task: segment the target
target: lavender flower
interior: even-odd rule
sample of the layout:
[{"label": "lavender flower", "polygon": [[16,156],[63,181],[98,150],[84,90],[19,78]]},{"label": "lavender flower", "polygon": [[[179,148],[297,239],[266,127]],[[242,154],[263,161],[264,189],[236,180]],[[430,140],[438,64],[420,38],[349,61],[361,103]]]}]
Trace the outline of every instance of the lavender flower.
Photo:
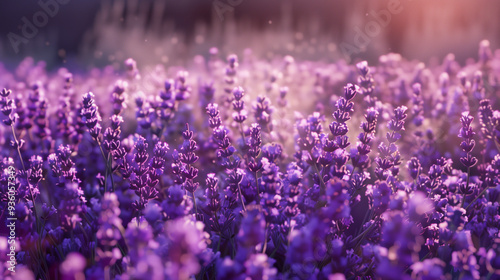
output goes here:
[{"label": "lavender flower", "polygon": [[235,112],[233,114],[233,120],[237,123],[239,124],[240,133],[242,134],[242,139],[244,139],[244,134],[242,126],[242,124],[247,118],[247,113],[245,109],[244,108],[244,102],[242,99],[245,93],[242,87],[237,87],[233,89],[234,102],[233,100],[233,108]]},{"label": "lavender flower", "polygon": [[366,122],[361,123],[361,127],[364,131],[357,136],[359,141],[357,145],[357,151],[351,150],[351,159],[353,163],[354,168],[358,168],[361,170],[368,168],[370,164],[370,161],[368,155],[371,151],[371,147],[374,136],[377,120],[379,113],[374,108],[369,108],[365,116]]},{"label": "lavender flower", "polygon": [[113,90],[111,94],[111,101],[113,105],[113,113],[114,115],[118,115],[122,113],[125,108],[127,107],[125,90],[128,85],[126,82],[120,80],[118,81],[117,81]]},{"label": "lavender flower", "polygon": [[220,208],[221,207],[220,196],[218,189],[218,182],[219,182],[218,178],[216,178],[214,173],[212,173],[207,175],[206,182],[206,196],[208,200],[207,205],[207,209],[208,209],[210,213],[216,213]]},{"label": "lavender flower", "polygon": [[139,199],[133,203],[134,210],[140,213],[145,207],[148,201],[157,197],[158,191],[155,187],[158,182],[157,180],[152,180],[151,175],[151,168],[148,167],[147,161],[149,157],[148,151],[148,145],[143,137],[139,136],[136,144],[134,148],[135,150],[133,169],[132,174],[130,178],[131,189],[134,190]]},{"label": "lavender flower", "polygon": [[238,65],[239,65],[238,61],[238,57],[234,54],[232,54],[227,57],[227,61],[228,65],[225,69],[225,77],[224,81],[226,85],[224,89],[224,91],[228,94],[230,94],[233,88],[237,81],[236,77]]},{"label": "lavender flower", "polygon": [[[0,67],[1,81],[13,89],[0,91],[0,114],[5,126],[0,127],[0,214],[7,222],[0,225],[0,247],[1,273],[4,278],[34,279],[71,278],[104,279],[490,279],[495,279],[500,270],[498,236],[500,225],[500,128],[498,67],[500,60],[487,41],[482,41],[477,61],[469,60],[463,68],[450,53],[441,64],[415,62],[393,53],[381,56],[378,64],[304,61],[300,58],[260,59],[258,50],[246,50],[241,65],[234,54],[225,62],[218,58],[218,49],[211,49],[209,61],[198,55],[192,63],[146,66],[140,74],[135,60],[127,59],[123,73],[110,66],[72,75],[63,67],[55,73],[27,57],[14,72]],[[253,123],[247,123],[249,99],[257,100],[252,105]],[[16,263],[16,275],[9,275],[8,264],[12,257]],[[81,100],[74,100],[75,92],[92,88]],[[350,147],[350,137],[356,137],[356,145]],[[11,218],[15,218],[15,231],[11,230]],[[355,103],[361,93],[365,102]],[[8,255],[15,243],[14,256]],[[476,132],[474,116],[479,120]],[[457,131],[459,139],[448,131]]]}]

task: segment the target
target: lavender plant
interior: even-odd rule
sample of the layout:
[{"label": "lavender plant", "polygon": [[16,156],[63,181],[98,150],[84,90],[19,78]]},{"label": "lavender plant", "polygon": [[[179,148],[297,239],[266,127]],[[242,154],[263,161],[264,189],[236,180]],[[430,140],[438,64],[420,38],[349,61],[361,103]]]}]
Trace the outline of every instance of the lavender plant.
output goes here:
[{"label": "lavender plant", "polygon": [[[499,78],[500,57],[492,53],[488,42],[481,42],[478,60],[462,67],[449,55],[441,65],[418,63],[390,53],[369,67],[366,61],[353,64],[303,61],[289,56],[274,60],[260,60],[247,53],[240,64],[236,55],[229,55],[226,65],[218,59],[219,50],[212,49],[206,67],[189,66],[146,72],[131,58],[117,74],[106,68],[97,75],[62,69],[56,74],[26,62],[18,67],[37,68],[29,79],[0,68],[0,83],[13,89],[0,91],[0,107],[4,126],[0,127],[0,213],[3,222],[15,216],[16,226],[14,238],[6,222],[0,226],[1,279],[420,279],[500,279],[500,101],[494,80]],[[9,273],[7,252],[15,241],[16,275]]]}]

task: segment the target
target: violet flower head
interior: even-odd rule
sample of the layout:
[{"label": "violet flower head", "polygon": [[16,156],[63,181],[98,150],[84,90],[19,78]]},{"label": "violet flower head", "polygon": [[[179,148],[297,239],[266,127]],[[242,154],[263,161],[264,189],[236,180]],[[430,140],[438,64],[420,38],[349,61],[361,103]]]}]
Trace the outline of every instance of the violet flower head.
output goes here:
[{"label": "violet flower head", "polygon": [[97,259],[101,262],[103,266],[112,265],[118,260],[123,257],[118,248],[117,249],[118,241],[122,240],[122,235],[120,231],[122,221],[119,217],[121,211],[119,207],[119,203],[116,194],[112,193],[106,192],[101,203],[101,213],[98,220],[100,226],[96,234],[98,242]]},{"label": "violet flower head", "polygon": [[492,110],[491,103],[490,99],[484,99],[479,102],[479,120],[481,127],[481,131],[483,135],[494,143],[496,147],[500,147],[500,111],[496,110]]},{"label": "violet flower head", "polygon": [[144,209],[149,200],[155,199],[158,195],[158,190],[154,187],[159,183],[155,173],[154,175],[153,170],[147,162],[149,157],[148,150],[148,144],[143,136],[139,136],[134,147],[135,153],[133,159],[133,169],[130,178],[130,187],[138,197],[138,200],[132,203],[134,210],[140,212]]},{"label": "violet flower head", "polygon": [[354,105],[351,101],[355,96],[359,90],[358,86],[351,84],[347,84],[344,88],[344,97],[339,98],[336,105],[337,109],[333,114],[334,120],[330,125],[330,131],[336,138],[336,143],[340,148],[345,149],[349,144],[348,139],[345,135],[349,131],[346,122],[351,118],[350,114],[353,110]]},{"label": "violet flower head", "polygon": [[165,163],[167,158],[167,154],[169,150],[169,146],[167,143],[159,141],[155,146],[153,152],[153,156],[151,160],[150,166],[151,170],[150,176],[153,181],[159,181],[160,177],[163,175],[165,167]]},{"label": "violet flower head", "polygon": [[413,122],[417,127],[421,126],[424,118],[423,113],[424,108],[423,107],[423,102],[421,94],[421,86],[419,83],[415,83],[412,87],[413,91],[412,100],[413,106],[412,108]]},{"label": "violet flower head", "polygon": [[407,118],[407,113],[406,115],[407,107],[405,106],[400,106],[394,110],[394,116],[389,122],[387,126],[391,132],[387,132],[387,139],[389,143],[393,143],[400,139],[402,135],[397,132],[404,130],[405,119]]},{"label": "violet flower head", "polygon": [[206,108],[208,104],[213,103],[214,101],[214,96],[215,90],[213,81],[209,82],[205,82],[199,89],[199,93],[201,105],[202,108]]},{"label": "violet flower head", "polygon": [[30,168],[28,172],[28,179],[30,184],[36,186],[42,179],[43,178],[42,171],[43,162],[42,157],[33,155],[30,159]]},{"label": "violet flower head", "polygon": [[415,180],[421,172],[422,170],[419,160],[415,157],[412,157],[408,162],[407,166],[411,177]]},{"label": "violet flower head", "polygon": [[194,153],[198,148],[196,141],[193,138],[194,132],[188,129],[190,125],[186,124],[186,129],[182,134],[184,140],[182,145],[180,146],[178,155],[179,161],[176,163],[180,166],[174,167],[180,170],[181,181],[184,187],[188,192],[193,193],[197,188],[199,184],[192,181],[198,176],[198,169],[192,165],[197,161],[199,157]]},{"label": "violet flower head", "polygon": [[250,140],[249,149],[247,153],[248,157],[248,161],[247,164],[250,171],[255,173],[256,172],[262,167],[262,164],[258,158],[261,152],[262,139],[261,138],[261,129],[259,125],[255,123],[251,125],[250,130]]},{"label": "violet flower head", "polygon": [[370,73],[370,69],[367,62],[363,61],[358,63],[357,62],[356,66],[360,74],[358,78],[358,84],[359,84],[361,88],[362,94],[367,96],[371,96],[374,90],[374,80],[371,74]]},{"label": "violet flower head", "polygon": [[329,221],[334,221],[338,222],[341,220],[347,221],[350,217],[350,211],[349,200],[350,198],[347,192],[347,185],[344,181],[332,179],[327,184],[326,189],[327,203],[326,207],[322,208],[322,213],[323,217]]},{"label": "violet flower head", "polygon": [[369,108],[365,116],[366,121],[362,122],[360,127],[362,128],[363,132],[358,135],[357,152],[353,153],[351,150],[351,158],[353,162],[353,166],[362,169],[368,168],[370,164],[370,160],[368,156],[371,150],[372,143],[377,123],[377,119],[379,114],[377,110],[373,108]]},{"label": "violet flower head", "polygon": [[[156,115],[155,109],[152,108],[150,102],[147,101],[144,95],[144,93],[140,92],[138,92],[136,97],[135,98],[135,102],[137,107],[136,110],[136,117],[138,120],[138,124],[142,129],[147,130],[151,128],[153,122]],[[171,117],[170,115],[169,118]]]},{"label": "violet flower head", "polygon": [[389,179],[389,183],[396,179],[399,172],[399,166],[401,163],[401,155],[395,142],[399,140],[402,136],[399,132],[405,130],[404,126],[407,116],[406,112],[408,107],[404,106],[401,106],[394,109],[394,117],[388,122],[387,126],[389,130],[386,134],[387,141],[389,142],[389,146],[388,146],[382,142],[378,147],[380,154],[375,160],[378,166],[375,171],[376,174],[380,181]]},{"label": "violet flower head", "polygon": [[242,221],[241,227],[237,236],[238,244],[247,250],[253,250],[259,244],[264,242],[265,238],[265,221],[263,216],[261,212],[257,209],[253,209],[245,212],[245,216]]},{"label": "violet flower head", "polygon": [[140,79],[140,76],[139,71],[137,67],[137,64],[135,60],[131,58],[127,58],[124,63],[126,71],[127,71],[127,75],[130,80],[136,80]]},{"label": "violet flower head", "polygon": [[57,186],[62,187],[64,186],[66,182],[74,182],[79,183],[80,181],[77,177],[77,172],[73,161],[71,157],[72,152],[70,146],[60,145],[55,153],[49,155],[48,160],[49,166],[50,166],[54,176],[58,178]]},{"label": "violet flower head", "polygon": [[121,143],[120,142],[121,130],[120,126],[123,122],[123,118],[119,115],[118,115],[113,114],[110,118],[111,122],[111,126],[106,128],[103,134],[103,147],[108,151],[114,154],[115,154],[120,147]]},{"label": "violet flower head", "polygon": [[472,151],[475,145],[475,141],[472,136],[476,135],[471,126],[472,122],[474,118],[467,112],[464,112],[460,120],[462,125],[458,136],[462,138],[463,140],[460,145],[462,149],[466,154],[466,156],[460,158],[460,162],[467,168],[473,167],[477,162],[477,158],[471,155],[471,151]]},{"label": "violet flower head", "polygon": [[273,162],[281,156],[283,149],[281,145],[279,144],[273,143],[271,144],[267,144],[262,147],[263,156],[269,160],[271,162]]},{"label": "violet flower head", "polygon": [[128,85],[127,82],[119,80],[115,84],[115,85],[111,94],[111,101],[113,105],[113,115],[117,115],[121,114],[123,110],[127,107],[125,91]]},{"label": "violet flower head", "polygon": [[286,97],[289,91],[289,88],[285,86],[286,87],[281,87],[279,90],[279,94],[278,105],[281,107],[286,107],[288,103]]},{"label": "violet flower head", "polygon": [[488,62],[492,57],[493,56],[492,53],[490,46],[490,42],[488,40],[484,40],[480,42],[479,47],[479,51],[478,55],[479,57],[479,61],[484,64]]}]

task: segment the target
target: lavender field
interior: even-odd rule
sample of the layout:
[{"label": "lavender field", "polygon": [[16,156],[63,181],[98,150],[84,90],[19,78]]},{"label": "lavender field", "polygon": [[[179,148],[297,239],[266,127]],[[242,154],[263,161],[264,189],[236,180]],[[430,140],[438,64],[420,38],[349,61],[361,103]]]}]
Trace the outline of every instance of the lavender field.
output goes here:
[{"label": "lavender field", "polygon": [[0,64],[0,170],[0,279],[18,280],[49,279],[73,280],[248,279],[500,279],[500,54],[487,39],[476,42],[475,57],[461,62],[452,54],[429,61],[414,60],[393,52],[377,56],[376,60],[346,57],[339,44],[331,51],[333,59],[305,59],[299,54],[286,54],[286,50],[264,56],[260,50],[220,47],[193,48],[175,57],[177,49],[171,46],[169,59],[143,65],[133,57],[112,59],[108,66],[83,68],[67,65],[47,66],[47,62],[26,55],[15,67]]}]

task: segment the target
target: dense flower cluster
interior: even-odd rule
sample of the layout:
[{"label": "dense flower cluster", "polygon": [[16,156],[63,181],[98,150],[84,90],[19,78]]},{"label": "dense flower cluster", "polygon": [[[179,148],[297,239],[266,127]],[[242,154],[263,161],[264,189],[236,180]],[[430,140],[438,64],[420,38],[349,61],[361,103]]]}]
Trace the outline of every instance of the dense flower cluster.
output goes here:
[{"label": "dense flower cluster", "polygon": [[[91,75],[71,73],[65,68],[50,74],[28,57],[13,75],[0,68],[0,109],[2,113],[0,132],[0,205],[2,221],[0,243],[0,279],[399,279],[500,279],[500,97],[500,56],[489,49],[489,42],[481,42],[478,61],[461,67],[448,55],[442,64],[429,67],[394,54],[382,55],[378,65],[313,62],[302,62],[289,56],[271,62],[252,57],[249,51],[241,62],[234,53],[221,60],[218,49],[211,49],[209,59],[197,57],[206,67],[158,67],[143,73],[134,59],[127,59],[123,69],[94,69]],[[7,268],[7,212],[10,186],[15,185],[16,249],[17,276],[12,276]],[[16,169],[15,181],[10,176],[10,166]]]}]

